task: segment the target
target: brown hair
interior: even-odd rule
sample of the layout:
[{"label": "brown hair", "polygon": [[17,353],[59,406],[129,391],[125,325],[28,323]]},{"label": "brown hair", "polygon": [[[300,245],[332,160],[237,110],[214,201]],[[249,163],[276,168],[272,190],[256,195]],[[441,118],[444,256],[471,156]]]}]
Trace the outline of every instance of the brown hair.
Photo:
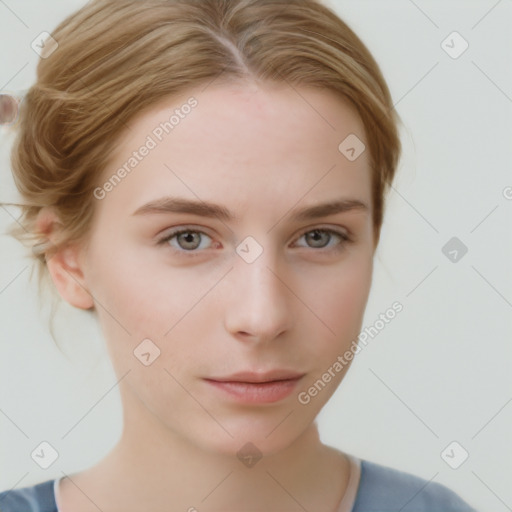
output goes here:
[{"label": "brown hair", "polygon": [[[45,272],[46,259],[54,251],[70,242],[79,242],[86,239],[95,209],[93,190],[97,187],[116,140],[130,119],[143,110],[169,96],[211,81],[221,74],[233,79],[265,80],[307,85],[330,90],[352,101],[364,123],[371,163],[374,239],[377,246],[383,218],[385,195],[394,177],[401,150],[398,128],[400,119],[393,107],[390,93],[377,63],[357,35],[328,7],[315,0],[92,0],[57,26],[52,35],[59,47],[38,62],[36,83],[26,93],[20,108],[20,117],[11,156],[13,176],[22,198],[20,224],[11,228],[10,234],[30,245],[41,277]],[[62,223],[62,235],[56,247],[36,245],[45,238],[36,229],[36,218],[42,207],[52,207]]]}]

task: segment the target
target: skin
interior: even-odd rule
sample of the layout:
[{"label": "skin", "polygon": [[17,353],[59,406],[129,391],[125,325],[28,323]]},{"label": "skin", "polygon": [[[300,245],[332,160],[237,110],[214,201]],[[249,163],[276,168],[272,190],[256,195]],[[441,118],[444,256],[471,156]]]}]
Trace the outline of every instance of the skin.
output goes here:
[{"label": "skin", "polygon": [[[351,163],[337,148],[350,132],[365,140],[364,126],[352,105],[329,91],[279,84],[243,82],[219,84],[188,91],[187,95],[165,99],[132,120],[103,176],[107,180],[146,139],[155,127],[193,94],[199,105],[102,200],[95,200],[95,218],[86,244],[65,247],[48,261],[48,269],[61,296],[75,307],[96,310],[118,380],[124,410],[124,429],[118,444],[97,465],[60,481],[60,511],[177,511],[336,510],[347,485],[349,469],[345,454],[320,442],[315,418],[345,376],[348,365],[305,406],[298,401],[298,393],[308,389],[347,350],[360,331],[372,280],[374,248],[371,196],[371,176],[368,150]],[[290,396],[270,404],[238,404],[202,379],[246,371],[263,371],[283,367],[306,374]],[[218,203],[240,218],[234,222],[184,213],[133,214],[141,205],[167,195]],[[294,210],[340,198],[359,200],[368,206],[307,221],[293,220]],[[134,349],[147,337],[160,349],[160,356],[147,367],[133,355]],[[249,235],[264,249],[256,260],[248,264],[234,250]],[[235,453],[249,441],[263,454],[256,466],[245,467]],[[59,235],[53,212],[43,210],[38,226],[56,241]],[[177,225],[206,233],[192,234],[157,245]],[[323,232],[316,238],[310,232],[319,228],[339,230],[349,235],[349,242]]]}]

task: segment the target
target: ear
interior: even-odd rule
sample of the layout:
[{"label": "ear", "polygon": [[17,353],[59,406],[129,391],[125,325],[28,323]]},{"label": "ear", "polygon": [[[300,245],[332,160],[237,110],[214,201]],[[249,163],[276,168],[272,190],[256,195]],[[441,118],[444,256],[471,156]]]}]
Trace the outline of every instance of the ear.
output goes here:
[{"label": "ear", "polygon": [[[84,276],[82,260],[82,248],[77,244],[69,244],[61,248],[51,252],[51,256],[46,255],[46,262],[48,270],[55,285],[61,297],[70,304],[81,309],[89,309],[94,307],[94,302],[92,297],[87,288],[86,281]],[[44,207],[39,213],[36,222],[38,231],[46,236],[50,245],[57,246],[62,226],[56,213],[48,207]]]}]

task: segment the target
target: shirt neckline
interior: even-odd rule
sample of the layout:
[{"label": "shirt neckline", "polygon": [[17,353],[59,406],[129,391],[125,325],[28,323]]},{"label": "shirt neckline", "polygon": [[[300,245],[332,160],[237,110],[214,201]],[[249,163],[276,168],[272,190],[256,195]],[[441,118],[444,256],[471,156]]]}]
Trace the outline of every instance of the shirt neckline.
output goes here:
[{"label": "shirt neckline", "polygon": [[355,502],[360,483],[361,469],[361,460],[353,455],[345,453],[345,455],[349,461],[349,480],[344,494],[336,512],[352,512]]},{"label": "shirt neckline", "polygon": [[54,480],[54,483],[53,488],[54,494],[55,508],[56,512],[61,512],[61,509],[59,508],[60,498],[60,481],[65,477],[63,476],[60,477]]}]

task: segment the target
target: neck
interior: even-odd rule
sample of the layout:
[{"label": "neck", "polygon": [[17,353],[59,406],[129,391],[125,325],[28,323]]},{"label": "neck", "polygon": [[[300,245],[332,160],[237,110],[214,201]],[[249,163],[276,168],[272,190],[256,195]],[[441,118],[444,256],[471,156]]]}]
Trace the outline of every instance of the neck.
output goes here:
[{"label": "neck", "polygon": [[[280,451],[263,457],[255,463],[249,458],[242,460],[230,454],[205,451],[169,429],[155,418],[140,402],[127,404],[124,399],[124,427],[121,439],[105,459],[87,472],[85,483],[93,494],[97,491],[101,495],[90,498],[104,510],[140,510],[169,511],[236,510],[240,512],[252,510],[335,510],[343,495],[349,477],[349,465],[342,453],[321,443],[316,423],[312,423],[297,439]],[[103,493],[93,482],[102,482]]]}]

